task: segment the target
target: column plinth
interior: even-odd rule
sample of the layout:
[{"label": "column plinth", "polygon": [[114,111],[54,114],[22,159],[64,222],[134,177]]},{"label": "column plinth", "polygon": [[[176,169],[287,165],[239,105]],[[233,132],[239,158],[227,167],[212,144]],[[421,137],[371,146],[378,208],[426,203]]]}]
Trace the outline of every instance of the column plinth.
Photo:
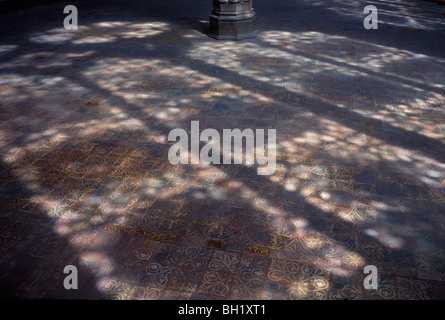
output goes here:
[{"label": "column plinth", "polygon": [[210,36],[217,39],[228,40],[239,40],[256,37],[257,34],[256,29],[256,13],[252,7],[252,0],[213,0],[213,10],[210,16]]}]

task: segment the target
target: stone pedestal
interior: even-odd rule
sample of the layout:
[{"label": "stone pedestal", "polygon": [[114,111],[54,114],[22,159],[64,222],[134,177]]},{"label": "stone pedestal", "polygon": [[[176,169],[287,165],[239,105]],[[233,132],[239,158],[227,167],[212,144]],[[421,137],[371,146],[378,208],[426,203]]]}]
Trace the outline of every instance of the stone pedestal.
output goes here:
[{"label": "stone pedestal", "polygon": [[210,16],[210,36],[217,39],[238,40],[256,37],[256,13],[252,7],[252,0],[213,0],[213,10]]}]

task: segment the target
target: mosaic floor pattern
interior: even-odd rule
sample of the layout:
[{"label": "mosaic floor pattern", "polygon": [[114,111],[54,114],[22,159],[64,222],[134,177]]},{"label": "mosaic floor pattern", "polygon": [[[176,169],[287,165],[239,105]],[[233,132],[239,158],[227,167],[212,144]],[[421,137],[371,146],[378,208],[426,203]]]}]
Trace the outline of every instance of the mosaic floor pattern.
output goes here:
[{"label": "mosaic floor pattern", "polygon": [[[183,1],[73,1],[79,11],[79,30],[63,29],[63,3],[43,5],[0,16],[0,274],[0,296],[12,298],[133,299],[445,299],[445,21],[445,8],[425,1],[361,1],[303,0],[299,2],[254,0],[259,29],[258,38],[238,42],[213,40],[204,34],[212,1],[195,0],[192,7]],[[172,165],[168,160],[168,133],[175,128],[189,129],[192,120],[199,120],[201,128],[277,129],[277,169],[273,175],[259,176],[254,165]],[[363,29],[363,7],[373,3],[379,10],[379,30]],[[75,265],[79,272],[79,290],[66,290],[63,286],[66,265]],[[367,264],[379,268],[378,290],[366,290],[363,284]]]}]

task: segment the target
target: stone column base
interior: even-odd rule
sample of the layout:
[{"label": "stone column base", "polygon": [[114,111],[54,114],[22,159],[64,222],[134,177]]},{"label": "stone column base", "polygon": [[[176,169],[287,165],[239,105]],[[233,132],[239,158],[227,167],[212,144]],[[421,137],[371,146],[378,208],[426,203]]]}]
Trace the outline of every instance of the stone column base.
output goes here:
[{"label": "stone column base", "polygon": [[213,0],[213,10],[210,16],[210,36],[216,39],[231,40],[239,40],[256,37],[257,33],[256,14],[252,7],[251,0]]}]

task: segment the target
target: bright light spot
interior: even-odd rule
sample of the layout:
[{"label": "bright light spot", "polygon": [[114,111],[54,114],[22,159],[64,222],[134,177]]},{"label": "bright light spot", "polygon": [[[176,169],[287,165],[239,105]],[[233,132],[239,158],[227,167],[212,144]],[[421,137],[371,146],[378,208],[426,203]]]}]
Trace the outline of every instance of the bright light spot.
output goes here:
[{"label": "bright light spot", "polygon": [[331,196],[328,192],[324,192],[324,191],[320,193],[320,197],[324,200],[328,200],[332,197]]}]

